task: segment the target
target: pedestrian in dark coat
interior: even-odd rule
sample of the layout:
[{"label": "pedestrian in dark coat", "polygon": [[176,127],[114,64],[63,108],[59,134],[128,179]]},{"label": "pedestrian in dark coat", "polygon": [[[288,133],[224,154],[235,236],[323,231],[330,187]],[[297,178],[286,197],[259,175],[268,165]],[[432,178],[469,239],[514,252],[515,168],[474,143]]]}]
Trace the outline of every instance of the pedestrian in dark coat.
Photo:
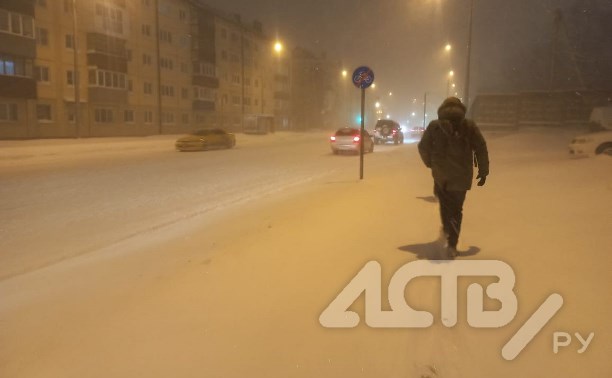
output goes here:
[{"label": "pedestrian in dark coat", "polygon": [[431,122],[426,129],[418,146],[420,155],[425,165],[432,170],[432,174],[434,181],[434,191],[439,200],[442,224],[447,243],[447,252],[450,258],[457,256],[457,245],[463,216],[462,212],[467,190],[471,189],[473,177],[473,167],[478,166],[477,186],[483,186],[489,173],[489,163],[487,147],[485,140],[474,121],[465,118],[467,108],[457,97],[448,97],[438,109],[438,119]]}]

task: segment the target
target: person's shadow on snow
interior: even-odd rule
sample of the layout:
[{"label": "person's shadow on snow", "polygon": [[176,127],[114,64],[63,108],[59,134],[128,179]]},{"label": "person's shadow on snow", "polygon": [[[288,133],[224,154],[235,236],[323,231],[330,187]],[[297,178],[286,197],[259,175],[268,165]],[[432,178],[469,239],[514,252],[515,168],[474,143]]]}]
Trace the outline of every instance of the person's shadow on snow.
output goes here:
[{"label": "person's shadow on snow", "polygon": [[[450,258],[446,254],[445,248],[442,247],[439,241],[435,241],[428,243],[407,245],[398,247],[399,250],[415,254],[418,260],[446,260]],[[459,255],[455,258],[473,256],[479,253],[481,249],[471,245],[467,250],[459,250]]]},{"label": "person's shadow on snow", "polygon": [[428,197],[418,196],[420,197],[416,197],[416,198],[424,201],[430,203],[437,203],[438,201],[438,199],[434,196],[426,196]]}]

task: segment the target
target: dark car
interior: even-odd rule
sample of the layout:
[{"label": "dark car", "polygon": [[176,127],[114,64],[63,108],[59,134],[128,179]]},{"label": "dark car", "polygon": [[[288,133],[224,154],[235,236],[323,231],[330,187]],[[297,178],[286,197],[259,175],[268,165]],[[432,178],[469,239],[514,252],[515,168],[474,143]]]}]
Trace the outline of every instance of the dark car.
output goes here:
[{"label": "dark car", "polygon": [[[361,144],[361,130],[357,128],[352,128],[346,127],[337,130],[330,138],[330,145],[333,153],[338,154],[344,152],[350,152],[359,153]],[[364,131],[364,152],[374,152],[374,143],[370,134],[366,131]]]},{"label": "dark car", "polygon": [[392,142],[395,144],[404,144],[404,136],[400,125],[396,121],[385,119],[387,120],[378,120],[375,126],[374,131],[374,142],[377,144],[384,144],[388,142]]},{"label": "dark car", "polygon": [[231,148],[235,146],[235,137],[233,133],[229,133],[221,129],[201,129],[178,139],[175,144],[176,149],[180,151],[192,151],[213,149],[220,148]]}]

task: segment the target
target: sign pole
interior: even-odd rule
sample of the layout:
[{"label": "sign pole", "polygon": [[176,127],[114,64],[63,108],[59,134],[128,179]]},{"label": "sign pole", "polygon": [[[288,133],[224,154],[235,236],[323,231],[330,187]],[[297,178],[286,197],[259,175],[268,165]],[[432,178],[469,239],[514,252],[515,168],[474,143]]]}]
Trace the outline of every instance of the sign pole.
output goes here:
[{"label": "sign pole", "polygon": [[[360,168],[360,180],[363,180],[364,172],[364,149],[366,132],[365,134],[365,90],[373,84],[374,80],[374,72],[369,67],[361,66],[354,71],[352,76],[354,85],[361,90],[361,122],[359,142]],[[368,134],[368,140],[370,137]]]},{"label": "sign pole", "polygon": [[365,125],[365,88],[361,88],[361,118],[360,141],[360,180],[364,179],[363,178],[364,172],[364,157]]}]

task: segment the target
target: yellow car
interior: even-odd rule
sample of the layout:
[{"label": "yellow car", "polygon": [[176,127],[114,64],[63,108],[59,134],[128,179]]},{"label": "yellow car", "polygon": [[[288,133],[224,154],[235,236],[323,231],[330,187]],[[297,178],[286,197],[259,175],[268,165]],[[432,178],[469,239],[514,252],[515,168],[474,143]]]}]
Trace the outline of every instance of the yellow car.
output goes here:
[{"label": "yellow car", "polygon": [[175,142],[175,146],[178,151],[195,151],[222,148],[231,148],[235,146],[235,136],[233,133],[229,133],[221,129],[201,129],[203,130],[198,130],[189,135],[180,138]]}]

